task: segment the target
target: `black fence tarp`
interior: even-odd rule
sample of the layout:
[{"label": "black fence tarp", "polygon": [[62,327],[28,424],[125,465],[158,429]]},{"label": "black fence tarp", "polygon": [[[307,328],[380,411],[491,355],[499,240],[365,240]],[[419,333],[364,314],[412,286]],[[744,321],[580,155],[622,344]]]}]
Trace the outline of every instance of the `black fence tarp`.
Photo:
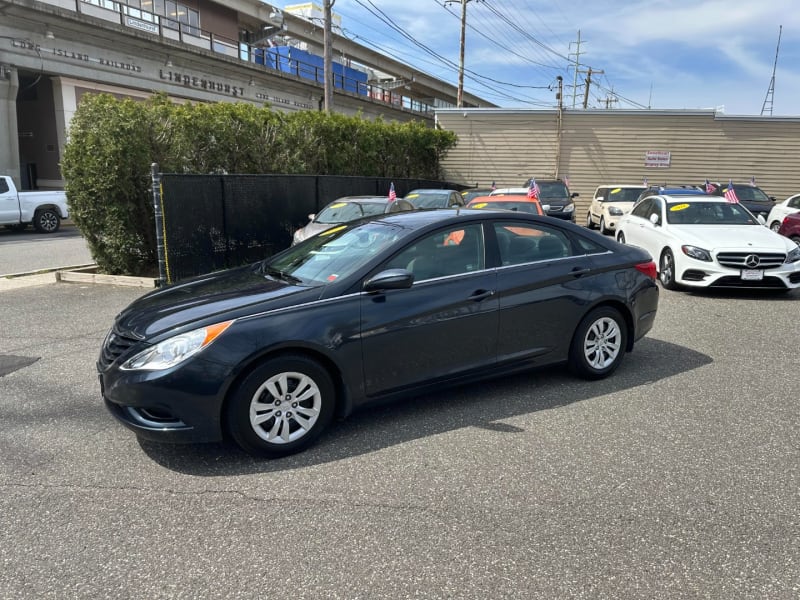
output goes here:
[{"label": "black fence tarp", "polygon": [[308,215],[316,212],[330,202],[340,197],[352,195],[387,195],[393,181],[398,198],[417,188],[464,189],[463,185],[431,180],[332,176],[278,175],[197,175],[161,174],[161,200],[163,209],[166,279],[169,283],[223,269],[258,261],[290,246],[294,230],[308,223]]}]

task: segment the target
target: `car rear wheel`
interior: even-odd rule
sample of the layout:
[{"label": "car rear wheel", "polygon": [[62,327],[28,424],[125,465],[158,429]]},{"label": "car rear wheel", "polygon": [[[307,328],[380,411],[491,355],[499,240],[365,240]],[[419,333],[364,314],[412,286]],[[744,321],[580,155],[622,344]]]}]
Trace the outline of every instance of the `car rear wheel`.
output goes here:
[{"label": "car rear wheel", "polygon": [[591,230],[595,228],[591,215],[590,211],[587,215],[586,227]]},{"label": "car rear wheel", "polygon": [[334,413],[335,391],[332,379],[327,370],[314,360],[302,356],[288,355],[268,360],[260,365],[247,376],[233,393],[227,406],[227,419],[229,431],[234,439],[245,451],[256,456],[279,457],[299,452],[314,442],[330,422]]},{"label": "car rear wheel", "polygon": [[662,252],[659,264],[659,279],[664,288],[670,290],[675,290],[679,288],[679,286],[676,282],[675,273],[675,262],[674,257],[670,249],[667,248]]},{"label": "car rear wheel", "polygon": [[779,221],[773,221],[770,225],[770,229],[774,232],[776,233],[779,231],[781,224]]},{"label": "car rear wheel", "polygon": [[38,211],[34,214],[33,223],[35,230],[41,233],[53,233],[57,232],[60,226],[60,216],[52,209],[43,209]]},{"label": "car rear wheel", "polygon": [[627,331],[625,322],[619,311],[610,306],[596,308],[585,316],[574,333],[569,352],[569,368],[578,376],[588,379],[602,379],[615,371],[621,362],[626,349],[627,339]]}]

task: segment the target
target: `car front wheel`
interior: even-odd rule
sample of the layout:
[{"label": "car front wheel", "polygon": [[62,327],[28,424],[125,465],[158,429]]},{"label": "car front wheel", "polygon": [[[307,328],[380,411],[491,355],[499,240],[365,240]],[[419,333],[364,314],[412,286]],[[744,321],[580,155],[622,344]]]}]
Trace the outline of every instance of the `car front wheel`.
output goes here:
[{"label": "car front wheel", "polygon": [[594,229],[594,224],[591,215],[590,211],[587,215],[586,227],[591,230],[592,229]]},{"label": "car front wheel", "polygon": [[678,284],[676,283],[675,266],[675,262],[674,257],[670,249],[667,248],[663,251],[660,259],[659,278],[664,288],[670,290],[675,290],[679,288]]},{"label": "car front wheel", "polygon": [[329,372],[317,362],[304,356],[287,355],[268,360],[260,365],[247,376],[233,393],[227,406],[227,418],[228,428],[233,438],[244,450],[253,455],[274,458],[299,452],[314,442],[330,422],[334,412],[335,388]]},{"label": "car front wheel", "polygon": [[617,235],[617,241],[621,244],[625,244],[625,236],[623,232],[619,232]]},{"label": "car front wheel", "polygon": [[775,221],[770,224],[770,229],[777,234],[780,228],[781,224],[779,221]]},{"label": "car front wheel", "polygon": [[627,330],[625,322],[619,311],[609,306],[596,308],[585,316],[574,333],[569,352],[569,368],[578,376],[588,379],[602,379],[615,371],[621,362],[626,349],[627,339]]},{"label": "car front wheel", "polygon": [[601,234],[605,235],[607,234],[609,230],[607,229],[604,217],[601,217],[600,221],[599,228]]}]

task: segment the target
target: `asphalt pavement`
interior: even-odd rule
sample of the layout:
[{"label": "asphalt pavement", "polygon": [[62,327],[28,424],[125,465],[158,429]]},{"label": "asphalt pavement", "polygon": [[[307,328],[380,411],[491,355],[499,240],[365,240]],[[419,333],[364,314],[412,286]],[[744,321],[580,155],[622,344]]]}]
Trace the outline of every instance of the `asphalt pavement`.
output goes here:
[{"label": "asphalt pavement", "polygon": [[93,362],[117,311],[148,290],[108,285],[51,282],[0,290],[0,598],[516,598],[712,598],[795,599],[800,597],[800,414],[797,403],[797,319],[800,295],[663,292],[656,326],[611,378],[597,382],[578,381],[561,369],[549,369],[373,407],[335,424],[310,451],[278,461],[256,461],[228,444],[173,446],[142,442],[114,421],[102,405]]},{"label": "asphalt pavement", "polygon": [[40,234],[29,228],[20,232],[0,227],[0,278],[21,273],[34,272],[40,270],[88,265],[94,263],[85,240],[75,226],[69,222],[63,224],[58,232],[51,234]]}]

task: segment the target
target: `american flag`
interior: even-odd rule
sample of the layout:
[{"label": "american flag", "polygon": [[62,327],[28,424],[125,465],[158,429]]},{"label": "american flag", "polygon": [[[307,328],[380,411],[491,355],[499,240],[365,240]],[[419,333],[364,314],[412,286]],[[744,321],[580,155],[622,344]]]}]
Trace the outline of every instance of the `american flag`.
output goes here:
[{"label": "american flag", "polygon": [[752,187],[756,187],[755,177],[753,175],[750,180],[750,184]]},{"label": "american flag", "polygon": [[493,181],[491,185],[491,190],[496,190],[497,188],[495,181]]},{"label": "american flag", "polygon": [[724,192],[724,196],[729,203],[738,203],[739,200],[731,180],[730,179],[726,190]]},{"label": "american flag", "polygon": [[397,197],[395,189],[393,182],[391,182],[388,197],[390,202],[394,201]]},{"label": "american flag", "polygon": [[646,187],[648,186],[648,179],[645,177],[642,182],[642,185]]},{"label": "american flag", "polygon": [[717,187],[713,184],[707,179],[705,181],[705,191],[707,194],[711,194],[715,192],[716,188]]},{"label": "american flag", "polygon": [[568,174],[565,174],[564,178],[563,176],[563,181],[567,188],[569,188],[570,184],[569,178]]},{"label": "american flag", "polygon": [[531,178],[530,186],[528,189],[527,197],[531,199],[537,199],[538,201],[539,195],[539,188],[535,181],[535,178]]}]

